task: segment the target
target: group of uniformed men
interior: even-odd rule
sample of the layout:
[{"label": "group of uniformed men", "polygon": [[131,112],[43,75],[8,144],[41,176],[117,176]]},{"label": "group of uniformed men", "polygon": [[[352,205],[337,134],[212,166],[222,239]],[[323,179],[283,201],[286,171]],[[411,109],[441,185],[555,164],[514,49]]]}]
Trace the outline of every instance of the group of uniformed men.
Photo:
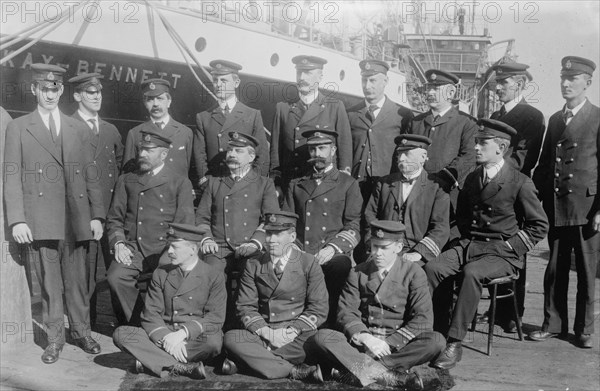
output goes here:
[{"label": "group of uniformed men", "polygon": [[[543,146],[544,116],[523,99],[523,90],[532,77],[525,64],[507,63],[494,66],[497,94],[503,105],[491,118],[477,121],[453,107],[458,77],[442,70],[427,70],[426,98],[431,110],[417,116],[386,97],[388,63],[367,59],[360,63],[364,101],[346,111],[342,102],[318,92],[326,60],[312,56],[295,56],[298,99],[277,104],[269,147],[260,112],[237,101],[240,65],[224,60],[210,62],[217,104],[196,116],[198,130],[194,131],[169,116],[170,86],[167,80],[151,79],[142,84],[143,101],[151,119],[130,130],[124,146],[116,127],[99,118],[103,88],[98,74],[81,74],[70,79],[79,110],[70,118],[58,110],[65,70],[54,65],[34,64],[31,90],[38,100],[37,110],[8,124],[5,166],[17,168],[6,176],[5,197],[7,217],[15,241],[22,243],[41,283],[48,344],[41,358],[46,363],[56,362],[65,342],[62,293],[64,287],[70,330],[77,345],[90,354],[100,353],[100,345],[91,337],[90,299],[93,303],[96,262],[103,259],[120,327],[114,333],[115,344],[136,357],[136,370],[205,378],[204,362],[214,360],[224,350],[221,372],[229,375],[246,369],[266,378],[291,378],[322,382],[324,378],[345,379],[364,386],[381,380],[384,384],[419,385],[420,379],[408,370],[427,361],[436,368],[452,369],[463,355],[461,343],[476,313],[483,285],[495,278],[520,274],[518,317],[502,308],[497,321],[510,333],[523,314],[526,253],[549,233],[550,259],[544,280],[544,324],[529,336],[534,342],[568,334],[566,301],[571,251],[575,251],[578,280],[576,319],[573,327],[578,347],[592,347],[595,268],[600,249],[600,198],[598,194],[600,109],[585,99],[596,64],[577,56],[562,59],[561,88],[566,105],[550,118]],[[153,272],[144,300],[138,288],[140,276]],[[448,288],[458,292],[450,320],[448,316]],[[200,181],[192,184],[188,178],[191,167]],[[195,212],[193,189],[201,196]]]}]

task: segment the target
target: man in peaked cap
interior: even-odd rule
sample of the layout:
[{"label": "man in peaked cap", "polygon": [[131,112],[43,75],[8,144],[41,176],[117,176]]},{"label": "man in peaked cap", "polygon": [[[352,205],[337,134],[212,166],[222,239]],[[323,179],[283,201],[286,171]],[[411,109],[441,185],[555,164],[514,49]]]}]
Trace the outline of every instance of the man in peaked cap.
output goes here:
[{"label": "man in peaked cap", "polygon": [[[122,163],[123,153],[123,145],[121,135],[115,126],[101,119],[98,114],[102,104],[102,92],[101,75],[97,73],[83,73],[68,80],[74,87],[73,96],[78,105],[78,110],[71,116],[86,124],[90,131],[90,138],[93,157],[97,171],[97,176],[102,192],[105,218],[108,212]],[[95,326],[96,314],[96,295],[95,291],[96,279],[96,271],[98,262],[103,262],[108,271],[112,257],[109,246],[107,232],[105,231],[99,242],[90,241],[87,253],[87,259],[89,266],[88,286],[90,291],[90,315],[92,326]]]},{"label": "man in peaked cap", "polygon": [[455,227],[455,212],[458,195],[467,175],[475,166],[474,136],[477,130],[477,126],[473,118],[455,108],[452,103],[456,94],[456,85],[459,81],[458,77],[451,73],[440,70],[431,69],[426,72],[427,83],[426,88],[427,102],[431,110],[415,117],[412,122],[410,133],[428,137],[433,141],[428,150],[429,158],[424,167],[450,196],[451,206],[450,219],[452,228],[450,238],[460,236]]},{"label": "man in peaked cap", "polygon": [[303,132],[310,158],[308,162],[314,173],[291,181],[285,195],[283,209],[297,213],[300,217],[298,223],[298,238],[305,251],[314,255],[322,267],[329,294],[329,310],[328,324],[333,324],[335,320],[337,304],[346,277],[351,268],[351,253],[360,240],[360,217],[363,204],[358,182],[353,178],[340,172],[334,165],[334,157],[337,150],[335,143],[338,132],[321,128]]},{"label": "man in peaked cap", "polygon": [[323,383],[323,377],[319,365],[305,365],[304,361],[315,362],[316,357],[310,357],[317,328],[324,323],[327,316],[328,304],[328,296],[322,271],[314,257],[298,249],[294,242],[296,238],[296,223],[298,216],[294,213],[284,211],[265,214],[266,252],[248,260],[241,280],[239,294],[237,300],[237,314],[244,327],[240,330],[230,330],[225,334],[224,343],[227,355],[222,367],[222,373],[229,375],[236,373],[239,367],[250,370],[262,377],[272,379],[289,377],[293,379],[305,380]]},{"label": "man in peaked cap", "polygon": [[[499,100],[502,104],[501,108],[493,113],[490,118],[501,121],[511,126],[517,131],[517,135],[512,138],[510,150],[506,156],[507,161],[527,176],[531,176],[531,171],[537,162],[541,148],[545,127],[543,114],[538,110],[526,102],[523,92],[528,82],[532,80],[532,76],[528,71],[529,65],[517,63],[504,63],[495,65],[492,69],[495,73],[496,91]],[[501,324],[505,332],[513,333],[517,331],[512,306],[509,300],[500,300],[497,307],[496,323]],[[524,310],[526,275],[526,257],[524,257],[524,266],[520,273],[516,293],[519,310],[519,316],[523,316]],[[488,312],[478,319],[482,323],[488,323]],[[499,294],[506,288],[499,287]]]},{"label": "man in peaked cap", "polygon": [[298,96],[288,101],[277,103],[272,129],[270,171],[275,180],[275,184],[285,190],[290,180],[306,175],[306,162],[309,157],[306,141],[302,136],[302,132],[313,129],[328,129],[337,133],[337,138],[335,143],[338,153],[336,165],[339,170],[350,174],[350,169],[352,162],[352,142],[349,122],[343,103],[329,94],[325,96],[319,92],[319,85],[323,76],[323,66],[328,62],[324,59],[313,56],[300,55],[291,59],[296,68],[296,76],[298,91]]},{"label": "man in peaked cap", "polygon": [[138,147],[137,170],[120,176],[117,182],[112,203],[107,218],[107,226],[109,243],[114,252],[114,259],[107,273],[107,278],[112,294],[119,300],[119,306],[115,309],[119,323],[137,325],[143,306],[137,285],[137,279],[141,274],[154,271],[158,265],[160,257],[166,247],[167,242],[165,232],[168,223],[178,223],[193,224],[194,218],[192,185],[187,177],[177,174],[165,164],[172,141],[158,132],[140,131],[140,141]]},{"label": "man in peaked cap", "polygon": [[[449,213],[450,205],[449,196],[437,183],[430,179],[423,167],[428,158],[427,151],[432,142],[429,138],[419,135],[406,134],[399,136],[395,139],[397,165],[399,172],[383,177],[377,184],[364,211],[366,223],[377,220],[387,220],[398,221],[404,224],[406,231],[402,241],[403,245],[403,251],[401,255],[404,260],[417,263],[421,265],[439,256],[448,239],[450,229],[449,224]],[[369,241],[370,231],[365,234],[365,242]]]},{"label": "man in peaked cap", "polygon": [[6,221],[12,232],[13,239],[21,245],[27,245],[26,260],[34,265],[43,291],[44,322],[49,343],[42,356],[42,362],[49,364],[57,361],[65,343],[63,299],[63,287],[71,334],[76,344],[88,353],[97,354],[101,351],[100,345],[91,337],[89,302],[86,267],[86,251],[90,240],[99,240],[103,235],[102,221],[105,217],[100,185],[94,173],[89,130],[84,124],[61,113],[58,107],[59,100],[64,90],[63,81],[64,68],[48,64],[31,64],[32,76],[31,91],[37,100],[37,107],[35,111],[14,120],[8,124],[5,143],[5,175],[4,198],[6,206]]},{"label": "man in peaked cap", "polygon": [[433,331],[433,316],[432,303],[425,274],[421,267],[415,263],[402,259],[403,239],[405,232],[405,226],[398,221],[375,220],[371,222],[371,255],[369,260],[356,266],[350,273],[341,296],[337,317],[338,325],[344,333],[326,329],[320,330],[315,339],[321,351],[320,357],[330,366],[337,368],[343,374],[342,378],[353,378],[363,386],[376,382],[387,385],[404,386],[410,389],[423,389],[422,380],[414,373],[407,372],[413,367],[434,360],[446,345],[442,335]]},{"label": "man in peaked cap", "polygon": [[159,133],[172,141],[165,162],[168,168],[179,175],[187,177],[189,173],[193,144],[193,133],[191,129],[173,119],[169,114],[168,110],[172,102],[169,81],[162,79],[149,79],[141,83],[142,99],[150,117],[149,121],[144,122],[130,130],[126,139],[123,163],[123,171],[128,172],[134,171],[136,167],[136,161],[139,143],[141,139],[141,132]]},{"label": "man in peaked cap", "polygon": [[[547,218],[537,198],[537,190],[530,179],[504,160],[510,146],[511,140],[516,134],[516,130],[503,122],[495,120],[481,119],[475,147],[478,168],[467,176],[464,187],[459,196],[457,212],[458,226],[462,235],[458,243],[424,266],[434,302],[448,295],[441,290],[440,284],[449,282],[449,278],[461,273],[463,278],[447,336],[448,345],[433,365],[441,369],[451,369],[462,357],[462,341],[466,335],[467,329],[476,313],[484,282],[516,273],[523,267],[523,256],[544,238],[548,230]],[[446,307],[442,312],[435,312],[435,317],[443,317],[449,311]],[[520,329],[520,320],[516,325]]]},{"label": "man in peaked cap", "polygon": [[540,192],[540,197],[550,221],[550,231],[549,235],[550,257],[544,278],[544,319],[541,330],[528,335],[532,340],[543,341],[558,335],[566,336],[568,329],[567,298],[569,269],[571,264],[571,254],[574,249],[578,281],[576,312],[573,328],[577,346],[584,348],[592,348],[593,342],[591,335],[594,331],[595,282],[597,263],[600,258],[600,193],[598,189],[599,178],[600,108],[590,103],[586,97],[587,90],[592,84],[592,75],[597,65],[590,60],[572,55],[562,58],[561,89],[565,104],[564,108],[550,117],[539,164],[533,178]]},{"label": "man in peaked cap", "polygon": [[154,374],[163,377],[169,375],[181,375],[196,379],[206,378],[203,361],[211,359],[220,353],[222,345],[222,327],[225,316],[226,291],[223,274],[218,270],[211,267],[199,259],[199,243],[205,231],[200,227],[186,224],[170,223],[166,234],[168,242],[167,252],[170,264],[160,266],[153,274],[152,281],[149,286],[142,318],[142,327],[122,326],[116,329],[113,335],[114,344],[122,350],[131,353],[136,359],[136,373],[144,372],[146,368]]},{"label": "man in peaked cap", "polygon": [[[363,60],[358,64],[361,70],[362,90],[366,99],[348,110],[348,117],[350,122],[353,148],[352,175],[359,183],[364,204],[367,203],[376,184],[378,179],[390,174],[393,168],[394,138],[408,131],[413,115],[411,111],[395,103],[385,96],[385,91],[388,81],[387,73],[389,66],[387,62],[378,60]],[[354,252],[357,259],[364,259],[365,247],[362,241]],[[367,227],[361,227],[363,231]]]},{"label": "man in peaked cap", "polygon": [[243,67],[233,62],[224,60],[215,60],[210,62],[214,91],[217,98],[216,104],[208,110],[197,114],[196,119],[198,130],[195,134],[194,147],[194,157],[196,172],[199,181],[198,186],[204,184],[208,175],[219,176],[227,172],[224,161],[228,145],[228,133],[233,132],[249,134],[259,141],[256,147],[256,167],[259,171],[260,175],[267,176],[269,168],[269,153],[267,140],[260,111],[249,107],[239,101],[236,91],[240,84],[239,72]]},{"label": "man in peaked cap", "polygon": [[248,133],[229,132],[229,138],[225,160],[227,170],[221,172],[219,176],[210,176],[207,182],[196,212],[196,225],[208,227],[207,232],[201,243],[201,250],[204,261],[217,267],[227,275],[228,299],[228,314],[225,327],[230,328],[234,325],[235,297],[234,293],[245,259],[264,249],[265,236],[262,217],[265,213],[280,210],[275,189],[272,179],[262,176],[260,170],[253,165],[260,142]]}]

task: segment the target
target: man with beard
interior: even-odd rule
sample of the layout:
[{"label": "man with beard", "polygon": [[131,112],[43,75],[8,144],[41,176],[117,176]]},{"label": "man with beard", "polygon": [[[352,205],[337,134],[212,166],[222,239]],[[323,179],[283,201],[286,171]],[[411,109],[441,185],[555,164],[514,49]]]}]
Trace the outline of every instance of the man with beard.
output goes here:
[{"label": "man with beard", "polygon": [[443,189],[450,194],[451,209],[450,214],[451,233],[450,240],[458,237],[459,233],[455,226],[455,213],[458,195],[466,177],[475,167],[474,136],[477,130],[477,126],[475,122],[470,116],[459,111],[452,104],[456,94],[456,84],[460,81],[457,76],[448,72],[431,69],[426,72],[427,82],[426,86],[427,100],[430,110],[415,117],[412,122],[410,133],[426,136],[431,139],[432,143],[428,150],[429,160],[425,163],[424,168]]},{"label": "man with beard", "polygon": [[328,325],[334,325],[338,299],[351,266],[351,254],[360,239],[359,227],[362,204],[362,198],[357,180],[340,172],[334,165],[334,157],[337,149],[335,143],[338,132],[322,128],[307,131],[302,134],[306,141],[310,157],[308,162],[313,168],[313,174],[293,180],[290,184],[285,195],[283,210],[295,212],[300,216],[298,222],[298,239],[306,252],[315,256],[323,270],[329,294],[329,308]]},{"label": "man with beard", "polygon": [[218,355],[222,345],[222,333],[221,329],[225,315],[225,305],[226,295],[223,274],[202,262],[198,257],[199,243],[205,231],[192,225],[171,223],[167,233],[168,245],[167,254],[171,264],[159,266],[154,273],[150,284],[142,317],[142,327],[121,326],[114,331],[113,339],[116,346],[136,357],[135,371],[140,374],[146,369],[161,377],[182,375],[195,379],[204,379],[206,375],[203,362]]},{"label": "man with beard", "polygon": [[266,245],[266,253],[252,258],[247,261],[240,285],[239,295],[237,299],[237,315],[245,329],[227,331],[224,338],[224,344],[227,355],[222,367],[222,373],[228,375],[235,374],[239,369],[249,369],[267,379],[287,378],[323,383],[323,377],[319,366],[304,364],[313,362],[318,358],[311,353],[317,328],[324,323],[327,313],[328,296],[321,269],[313,256],[299,250],[295,244],[297,215],[289,212],[276,212],[265,215]]},{"label": "man with beard", "polygon": [[170,170],[179,175],[187,177],[189,173],[193,144],[193,134],[192,130],[170,117],[168,110],[172,101],[170,93],[170,84],[167,80],[159,79],[148,79],[141,84],[143,102],[151,119],[139,125],[130,130],[127,136],[123,161],[123,171],[128,172],[136,169],[135,163],[137,156],[137,148],[142,138],[141,132],[159,133],[162,137],[172,140],[165,163]]},{"label": "man with beard", "polygon": [[[435,182],[428,178],[428,173],[422,168],[429,157],[427,152],[432,140],[423,136],[406,134],[395,138],[396,148],[397,165],[400,172],[388,175],[381,179],[375,188],[364,212],[367,223],[377,220],[388,220],[401,222],[405,227],[405,232],[402,238],[403,250],[400,255],[403,260],[423,265],[439,256],[448,239],[449,233],[449,213],[450,203],[448,194]],[[369,241],[371,234],[371,229],[365,236],[365,243]]]},{"label": "man with beard", "polygon": [[227,146],[227,135],[231,132],[250,135],[259,141],[256,151],[256,168],[260,174],[267,177],[269,168],[268,145],[260,111],[249,107],[240,102],[236,95],[236,90],[240,84],[239,72],[243,67],[233,62],[224,60],[215,60],[210,62],[214,91],[218,101],[216,105],[208,110],[197,114],[196,119],[198,130],[195,134],[194,141],[194,158],[196,173],[201,185],[206,182],[206,175],[219,176],[228,170],[223,166]]},{"label": "man with beard", "polygon": [[[71,116],[86,124],[91,132],[90,138],[94,162],[97,169],[97,176],[102,192],[105,212],[104,217],[108,213],[117,179],[118,179],[123,157],[123,146],[120,133],[115,126],[101,119],[98,114],[102,104],[102,92],[101,75],[97,73],[83,73],[68,80],[74,87],[73,97],[78,104],[78,110]],[[92,326],[95,326],[96,316],[96,271],[98,262],[103,262],[108,271],[112,258],[106,230],[100,241],[90,241],[87,253],[87,260],[89,269],[88,284],[90,297],[90,317]]]},{"label": "man with beard", "polygon": [[[449,343],[433,365],[441,369],[452,369],[462,357],[462,341],[467,333],[467,329],[476,313],[482,290],[482,284],[493,279],[512,275],[522,268],[524,255],[543,239],[548,230],[547,218],[537,198],[537,191],[531,180],[504,160],[504,156],[508,151],[511,139],[517,132],[501,121],[482,119],[475,141],[475,149],[478,168],[468,175],[459,197],[457,210],[458,226],[462,235],[460,241],[424,266],[428,279],[430,292],[434,292],[441,282],[461,273],[462,279],[447,338]],[[436,318],[441,314],[435,313]]]},{"label": "man with beard", "polygon": [[600,181],[600,109],[586,98],[587,91],[592,84],[592,76],[597,65],[591,60],[575,56],[567,56],[561,60],[561,92],[565,102],[564,108],[550,117],[540,161],[533,178],[540,192],[540,198],[550,221],[550,231],[548,236],[550,255],[544,277],[544,319],[541,329],[529,334],[529,339],[542,342],[554,337],[566,337],[568,333],[568,309],[567,304],[570,268],[574,251],[577,276],[577,297],[573,328],[576,346],[583,348],[593,348],[595,290],[597,265],[600,258],[600,193],[597,188]]},{"label": "man with beard", "polygon": [[423,389],[423,382],[416,373],[407,372],[413,367],[434,360],[445,346],[444,336],[432,330],[433,320],[433,310],[425,273],[420,266],[412,262],[402,259],[403,240],[405,227],[398,221],[375,220],[371,222],[371,255],[367,261],[357,266],[350,272],[340,299],[337,321],[344,333],[322,328],[315,337],[321,359],[341,371],[341,378],[354,379],[363,386],[376,382],[386,385],[403,386],[409,389]]},{"label": "man with beard", "polygon": [[[274,185],[271,179],[261,176],[260,170],[254,167],[259,141],[252,136],[244,133],[230,132],[227,152],[225,160],[228,170],[217,177],[210,176],[196,212],[196,225],[205,227],[207,234],[200,244],[204,261],[215,266],[227,274],[228,293],[232,292],[237,285],[236,280],[243,269],[243,262],[246,258],[263,250],[265,235],[262,225],[262,217],[265,213],[280,210]],[[235,296],[230,294],[228,300],[226,328],[232,326],[234,312]]]},{"label": "man with beard", "polygon": [[121,323],[137,324],[143,305],[137,285],[137,279],[140,274],[154,271],[158,265],[160,256],[167,244],[165,232],[169,223],[178,223],[193,224],[193,192],[191,182],[185,177],[177,174],[167,167],[165,163],[172,141],[158,133],[145,131],[140,134],[141,140],[138,148],[137,171],[124,174],[119,178],[115,189],[113,201],[107,217],[107,225],[109,244],[114,251],[115,259],[108,270],[107,279],[112,292],[118,299],[121,309],[114,309]]},{"label": "man with beard", "polygon": [[4,176],[4,198],[7,223],[11,230],[14,241],[26,247],[24,252],[28,262],[35,267],[42,291],[43,311],[43,321],[49,343],[41,357],[44,363],[51,364],[58,360],[66,339],[64,326],[63,291],[71,333],[75,343],[87,353],[99,354],[102,348],[91,336],[86,266],[86,251],[90,240],[99,240],[103,235],[102,221],[105,216],[101,191],[94,168],[88,129],[84,124],[61,113],[58,107],[59,100],[64,91],[63,80],[65,69],[50,64],[31,64],[32,82],[30,88],[37,101],[36,111],[13,120],[8,124],[5,143]]},{"label": "man with beard", "polygon": [[291,100],[277,103],[272,130],[270,158],[270,171],[276,185],[285,190],[290,180],[306,175],[306,162],[308,158],[308,148],[302,135],[304,131],[311,129],[328,129],[337,133],[335,144],[338,154],[336,168],[349,174],[352,161],[352,141],[348,119],[343,103],[333,97],[331,93],[327,95],[319,92],[319,85],[323,76],[323,67],[327,60],[314,56],[300,55],[293,58],[292,62],[296,65],[296,76],[298,92],[298,96]]}]

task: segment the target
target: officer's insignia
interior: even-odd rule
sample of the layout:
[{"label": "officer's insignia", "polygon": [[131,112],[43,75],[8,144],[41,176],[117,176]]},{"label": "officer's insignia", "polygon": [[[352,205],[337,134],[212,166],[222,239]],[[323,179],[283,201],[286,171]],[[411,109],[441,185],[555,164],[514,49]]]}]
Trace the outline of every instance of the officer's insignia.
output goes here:
[{"label": "officer's insignia", "polygon": [[175,230],[173,228],[169,228],[168,232],[167,230],[168,235],[173,235],[175,234]]},{"label": "officer's insignia", "polygon": [[305,64],[309,63],[307,62],[309,61],[305,58],[306,59],[302,59],[302,63]]},{"label": "officer's insignia", "polygon": [[371,70],[371,66],[370,63],[367,62],[365,65],[365,69],[369,70],[370,68]]},{"label": "officer's insignia", "polygon": [[154,83],[150,83],[149,85],[149,89],[151,90],[155,90],[156,89],[156,85]]},{"label": "officer's insignia", "polygon": [[406,139],[402,139],[402,142],[401,140],[402,144],[405,144],[409,141]]},{"label": "officer's insignia", "polygon": [[222,64],[218,63],[219,64],[216,64],[217,69],[218,68],[222,68],[223,67]]},{"label": "officer's insignia", "polygon": [[49,72],[47,76],[47,80],[53,81],[54,79],[55,81],[55,77],[54,74],[52,72]]},{"label": "officer's insignia", "polygon": [[239,135],[237,132],[234,132],[232,136],[233,139],[239,139],[240,136]]},{"label": "officer's insignia", "polygon": [[314,137],[323,137],[323,134],[320,132],[315,132],[314,135]]},{"label": "officer's insignia", "polygon": [[502,74],[503,72],[504,71],[500,68],[499,67],[496,71],[496,74]]},{"label": "officer's insignia", "polygon": [[572,64],[570,60],[567,60],[566,64],[565,65],[566,68],[569,69],[572,67]]},{"label": "officer's insignia", "polygon": [[383,238],[384,237],[384,233],[381,229],[376,232],[376,236],[379,238]]},{"label": "officer's insignia", "polygon": [[271,215],[269,218],[269,222],[274,223],[278,220],[277,219],[275,215]]},{"label": "officer's insignia", "polygon": [[151,135],[147,134],[144,136],[144,141],[149,141],[147,142],[151,141]]},{"label": "officer's insignia", "polygon": [[430,77],[431,80],[435,80],[437,79],[437,75],[434,73],[432,73]]},{"label": "officer's insignia", "polygon": [[485,129],[484,125],[480,125],[479,128],[480,131],[483,131]]}]

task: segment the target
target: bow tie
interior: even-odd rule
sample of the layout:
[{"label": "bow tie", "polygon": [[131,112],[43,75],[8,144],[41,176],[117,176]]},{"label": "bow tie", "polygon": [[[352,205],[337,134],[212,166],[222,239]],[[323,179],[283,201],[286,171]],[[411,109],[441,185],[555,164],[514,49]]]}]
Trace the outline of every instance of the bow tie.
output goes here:
[{"label": "bow tie", "polygon": [[311,179],[322,179],[325,175],[325,173],[321,172],[313,172],[311,175]]},{"label": "bow tie", "polygon": [[400,182],[405,183],[411,184],[415,182],[416,178],[417,177],[415,177],[411,179],[407,179],[406,177],[402,176],[400,178]]}]

